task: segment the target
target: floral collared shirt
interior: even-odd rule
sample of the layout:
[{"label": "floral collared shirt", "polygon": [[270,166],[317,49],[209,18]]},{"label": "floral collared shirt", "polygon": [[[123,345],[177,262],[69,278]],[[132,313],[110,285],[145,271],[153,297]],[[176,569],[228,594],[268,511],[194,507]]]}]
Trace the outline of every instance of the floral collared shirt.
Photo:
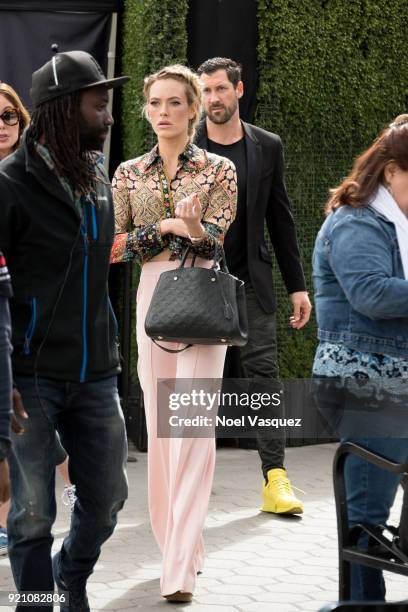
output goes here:
[{"label": "floral collared shirt", "polygon": [[[235,168],[231,161],[201,149],[190,143],[180,156],[176,174],[172,181],[167,179],[157,145],[148,153],[135,159],[123,162],[116,171],[112,181],[113,197],[115,212],[115,239],[111,256],[111,263],[129,261],[135,258],[141,263],[146,262],[166,248],[171,252],[170,259],[181,258],[185,246],[190,246],[197,255],[209,259],[214,255],[216,242],[223,243],[224,235],[235,217],[237,201],[237,184]],[[178,201],[195,192],[198,195],[203,213],[204,239],[198,243],[170,234],[162,236],[160,230],[160,221],[167,218],[174,218],[174,209]]]}]

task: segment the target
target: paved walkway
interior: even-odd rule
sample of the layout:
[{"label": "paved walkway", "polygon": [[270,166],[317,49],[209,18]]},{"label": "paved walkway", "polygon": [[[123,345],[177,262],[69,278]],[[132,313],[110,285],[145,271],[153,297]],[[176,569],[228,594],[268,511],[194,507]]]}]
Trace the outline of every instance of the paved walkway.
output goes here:
[{"label": "paved walkway", "polygon": [[[324,604],[337,599],[337,547],[335,513],[331,484],[331,467],[335,444],[287,449],[287,464],[293,483],[305,491],[305,513],[302,518],[280,517],[259,512],[261,477],[257,451],[228,448],[218,449],[216,474],[205,532],[207,556],[203,574],[198,577],[194,601],[191,605],[171,605],[172,609],[189,610],[196,612],[317,612]],[[152,535],[148,518],[146,499],[146,454],[134,453],[138,461],[129,465],[130,497],[120,516],[118,527],[105,547],[88,586],[91,609],[130,612],[134,610],[167,611],[170,605],[159,596],[160,555]],[[407,579],[389,574],[387,595],[391,601],[407,597]],[[55,549],[59,547],[69,522],[69,510],[60,503],[55,531]],[[0,558],[0,590],[13,589],[8,558]],[[397,521],[401,503],[400,493],[393,511],[393,518]],[[62,487],[59,481],[58,488],[59,499]]]}]

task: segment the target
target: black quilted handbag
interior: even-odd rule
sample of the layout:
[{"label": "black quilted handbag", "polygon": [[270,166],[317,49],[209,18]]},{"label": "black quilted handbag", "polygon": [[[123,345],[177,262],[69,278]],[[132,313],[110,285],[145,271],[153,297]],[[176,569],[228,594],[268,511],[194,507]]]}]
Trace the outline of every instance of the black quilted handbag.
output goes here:
[{"label": "black quilted handbag", "polygon": [[145,321],[145,333],[156,343],[162,341],[188,344],[182,349],[174,350],[159,346],[169,352],[179,352],[194,344],[211,345],[227,345],[244,346],[248,340],[248,326],[244,283],[229,273],[222,247],[217,247],[212,268],[194,267],[195,255],[192,260],[191,267],[185,266],[190,248],[186,249],[179,267],[162,273],[155,288]]}]

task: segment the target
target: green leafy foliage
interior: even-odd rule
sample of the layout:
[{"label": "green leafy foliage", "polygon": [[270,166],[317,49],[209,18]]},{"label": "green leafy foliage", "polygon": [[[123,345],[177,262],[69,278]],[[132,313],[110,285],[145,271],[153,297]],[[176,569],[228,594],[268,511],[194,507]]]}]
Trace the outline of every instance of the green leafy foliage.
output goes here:
[{"label": "green leafy foliage", "polygon": [[[285,147],[287,188],[292,201],[308,286],[312,290],[311,259],[315,237],[323,219],[323,207],[328,195],[328,189],[336,185],[350,170],[354,156],[366,147],[384,126],[400,113],[406,112],[408,91],[408,56],[406,52],[408,7],[406,0],[351,0],[258,0],[259,43],[258,48],[259,77],[257,124],[281,135]],[[280,365],[282,378],[309,377],[316,343],[316,325],[314,321],[301,331],[295,332],[288,327],[289,305],[283,285],[280,281],[277,285],[279,303],[278,320]]]},{"label": "green leafy foliage", "polygon": [[143,98],[142,94],[144,77],[167,65],[180,62],[185,64],[186,58],[187,41],[186,22],[188,4],[187,0],[163,0],[159,2],[151,0],[124,0],[123,65],[123,73],[132,76],[131,81],[124,87],[123,102],[123,114],[122,129],[124,148],[124,155],[126,159],[134,157],[147,151],[150,143],[148,126],[146,120],[142,116]]}]

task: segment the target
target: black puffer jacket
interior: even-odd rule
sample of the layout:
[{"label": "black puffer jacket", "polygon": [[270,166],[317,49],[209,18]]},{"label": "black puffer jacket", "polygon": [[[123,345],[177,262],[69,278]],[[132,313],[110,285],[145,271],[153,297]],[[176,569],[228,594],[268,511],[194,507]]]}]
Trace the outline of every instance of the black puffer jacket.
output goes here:
[{"label": "black puffer jacket", "polygon": [[13,369],[15,374],[33,375],[38,348],[42,347],[37,362],[37,372],[39,376],[58,380],[83,382],[100,379],[116,374],[119,370],[117,342],[117,323],[109,300],[107,283],[111,245],[113,240],[114,224],[111,189],[102,167],[98,164],[95,169],[101,181],[97,183],[97,202],[95,206],[90,202],[77,206],[57,177],[40,156],[29,154],[23,138],[23,144],[15,153],[0,163],[0,247],[5,253],[13,280],[14,298],[10,302],[13,328]]}]

